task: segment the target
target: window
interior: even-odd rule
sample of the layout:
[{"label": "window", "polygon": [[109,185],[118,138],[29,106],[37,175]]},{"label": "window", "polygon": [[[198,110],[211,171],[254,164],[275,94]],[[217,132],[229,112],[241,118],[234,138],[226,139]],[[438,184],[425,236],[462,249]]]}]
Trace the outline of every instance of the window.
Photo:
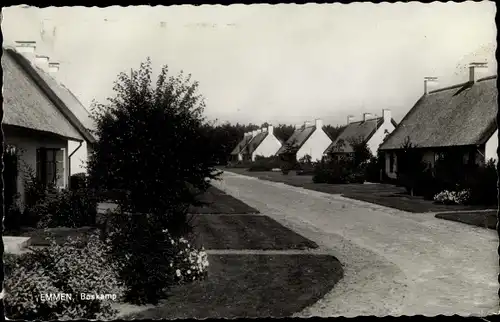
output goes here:
[{"label": "window", "polygon": [[389,156],[390,169],[390,173],[393,173],[394,171],[395,158],[395,154],[394,153],[390,153]]},{"label": "window", "polygon": [[36,161],[37,167],[36,171],[37,179],[46,186],[50,185],[54,185],[57,187],[64,187],[65,178],[64,175],[64,149],[55,149],[41,148],[37,150],[37,156]]}]

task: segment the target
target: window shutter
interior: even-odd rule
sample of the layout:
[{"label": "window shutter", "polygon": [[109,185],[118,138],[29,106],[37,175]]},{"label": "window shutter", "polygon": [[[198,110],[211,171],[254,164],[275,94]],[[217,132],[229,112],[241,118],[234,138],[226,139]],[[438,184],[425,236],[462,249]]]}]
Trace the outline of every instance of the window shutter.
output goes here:
[{"label": "window shutter", "polygon": [[58,149],[60,150],[55,150],[55,163],[56,185],[59,187],[64,187],[65,179],[65,174],[64,167],[65,169],[64,154],[64,149]]}]

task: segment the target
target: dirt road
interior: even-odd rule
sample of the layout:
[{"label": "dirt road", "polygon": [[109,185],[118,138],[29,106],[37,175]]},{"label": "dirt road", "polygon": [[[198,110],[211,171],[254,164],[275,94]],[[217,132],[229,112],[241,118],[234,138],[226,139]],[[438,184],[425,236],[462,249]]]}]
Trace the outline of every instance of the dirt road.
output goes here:
[{"label": "dirt road", "polygon": [[499,312],[497,291],[498,259],[496,252],[498,238],[495,231],[434,218],[433,214],[414,214],[342,197],[243,176],[227,172],[223,176],[223,181],[214,183],[215,186],[238,198],[318,244],[322,250],[336,256],[345,266],[345,277],[331,292],[313,306],[301,312],[297,316],[415,315],[420,314],[430,316],[441,314],[478,315],[493,314]]}]

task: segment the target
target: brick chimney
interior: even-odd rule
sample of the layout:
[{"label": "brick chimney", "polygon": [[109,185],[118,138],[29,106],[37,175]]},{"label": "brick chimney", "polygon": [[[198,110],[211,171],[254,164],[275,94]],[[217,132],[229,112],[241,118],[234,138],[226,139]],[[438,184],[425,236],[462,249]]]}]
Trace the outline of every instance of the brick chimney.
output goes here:
[{"label": "brick chimney", "polygon": [[41,69],[45,72],[48,72],[49,70],[49,58],[48,56],[40,55],[36,55],[35,58],[35,65]]},{"label": "brick chimney", "polygon": [[48,71],[51,73],[57,73],[59,71],[60,65],[59,63],[55,62],[49,62],[48,67]]},{"label": "brick chimney", "polygon": [[35,58],[36,42],[34,41],[16,41],[15,44],[15,50],[20,53],[25,57],[32,63],[34,63]]},{"label": "brick chimney", "polygon": [[487,68],[487,63],[485,62],[471,62],[469,66],[469,81],[470,83],[474,83],[477,82],[478,78],[478,73],[476,69],[479,68]]},{"label": "brick chimney", "polygon": [[424,77],[424,95],[428,95],[429,93],[429,83],[437,83],[438,78],[436,77]]}]

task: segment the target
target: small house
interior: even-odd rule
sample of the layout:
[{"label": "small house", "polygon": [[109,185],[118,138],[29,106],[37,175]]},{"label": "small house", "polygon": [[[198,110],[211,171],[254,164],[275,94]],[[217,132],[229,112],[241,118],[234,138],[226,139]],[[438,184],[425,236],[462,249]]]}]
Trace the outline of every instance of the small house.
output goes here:
[{"label": "small house", "polygon": [[384,138],[396,128],[397,124],[391,115],[391,111],[383,108],[381,117],[370,118],[368,113],[363,114],[363,120],[354,122],[350,122],[350,117],[348,117],[348,123],[346,126],[325,151],[325,155],[335,155],[339,156],[352,154],[354,152],[351,143],[355,140],[359,143],[366,143],[372,155],[376,157],[378,149]]},{"label": "small house", "polygon": [[254,161],[256,156],[268,157],[275,156],[278,151],[282,146],[282,142],[275,136],[274,132],[274,128],[271,124],[266,128],[259,129],[254,131],[251,139],[247,145],[243,148],[243,152],[244,158]]},{"label": "small house", "polygon": [[249,161],[248,159],[244,159],[249,155],[245,155],[244,152],[245,147],[249,144],[252,139],[256,134],[256,131],[245,132],[242,139],[233,150],[231,153],[231,160],[234,161]]},{"label": "small house", "polygon": [[17,42],[16,48],[3,48],[2,65],[4,75],[3,100],[4,119],[2,125],[5,143],[20,156],[14,168],[5,169],[5,171],[16,172],[15,189],[23,202],[26,176],[24,176],[25,170],[31,169],[39,182],[45,185],[54,185],[61,188],[67,187],[69,182],[71,159],[76,150],[68,147],[69,140],[80,146],[86,141],[92,142],[96,139],[90,134],[86,127],[67,105],[55,89],[54,84],[50,85],[47,81],[55,68],[47,63],[48,57],[35,55],[36,42]]},{"label": "small house", "polygon": [[276,155],[284,155],[287,153],[293,154],[298,161],[306,156],[310,156],[312,161],[316,161],[321,159],[325,150],[332,142],[328,135],[326,133],[323,128],[323,123],[321,119],[317,119],[312,125],[310,122],[305,122],[304,125],[297,127],[292,135],[278,151]]},{"label": "small house", "polygon": [[398,126],[387,138],[380,148],[385,156],[385,174],[390,178],[397,179],[398,165],[398,158],[404,145],[409,143],[420,152],[422,159],[432,167],[441,155],[453,151],[453,155],[461,156],[461,160],[456,161],[471,164],[483,164],[490,159],[497,160],[498,134],[498,128],[496,123],[497,109],[497,75],[479,78],[477,68],[485,67],[484,64],[474,63],[469,67],[469,78],[467,82],[431,91],[428,90],[428,81],[433,79],[424,79],[424,93],[402,120]]}]

